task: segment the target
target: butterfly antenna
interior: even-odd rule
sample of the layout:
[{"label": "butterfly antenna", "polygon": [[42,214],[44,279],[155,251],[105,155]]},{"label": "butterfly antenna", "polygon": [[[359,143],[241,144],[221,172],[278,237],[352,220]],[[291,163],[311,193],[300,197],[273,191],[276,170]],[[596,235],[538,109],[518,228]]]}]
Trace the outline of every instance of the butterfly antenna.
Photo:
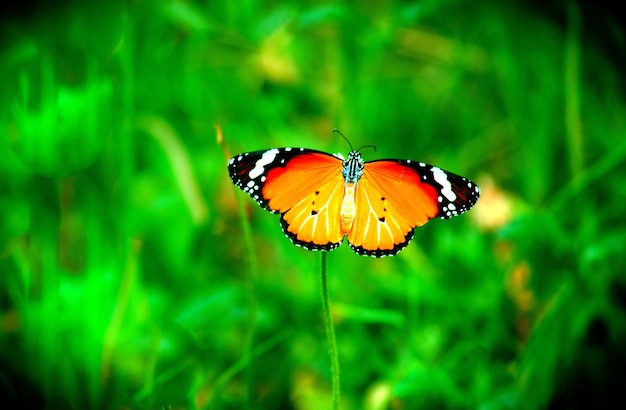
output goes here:
[{"label": "butterfly antenna", "polygon": [[355,151],[354,150],[349,140],[340,132],[338,128],[334,128],[332,131],[333,133],[337,133],[343,137],[349,145],[351,151]]},{"label": "butterfly antenna", "polygon": [[357,150],[359,153],[361,149],[366,148],[373,148],[373,149],[376,153],[377,149],[375,145],[364,145],[357,149]]}]

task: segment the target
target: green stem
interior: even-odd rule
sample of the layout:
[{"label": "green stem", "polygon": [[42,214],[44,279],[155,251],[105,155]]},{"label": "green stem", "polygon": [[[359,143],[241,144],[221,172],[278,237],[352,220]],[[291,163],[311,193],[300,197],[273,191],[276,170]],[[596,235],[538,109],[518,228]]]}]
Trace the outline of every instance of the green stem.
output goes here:
[{"label": "green stem", "polygon": [[584,138],[583,133],[583,127],[581,118],[580,61],[580,43],[581,21],[580,11],[577,5],[568,2],[567,13],[567,28],[565,50],[565,66],[564,75],[565,85],[564,89],[565,93],[565,126],[567,142],[569,151],[570,169],[573,178],[577,177],[583,167]]},{"label": "green stem", "polygon": [[334,325],[330,310],[330,302],[328,292],[326,262],[326,252],[321,252],[321,280],[322,300],[328,346],[331,359],[332,371],[332,408],[335,410],[339,409],[340,397],[340,383],[339,366],[338,353],[334,329]]},{"label": "green stem", "polygon": [[245,336],[242,356],[245,364],[245,376],[244,409],[248,409],[252,408],[253,360],[252,350],[254,345],[256,317],[257,313],[257,303],[255,289],[255,282],[257,275],[258,267],[252,235],[249,222],[245,215],[243,202],[238,197],[238,210],[242,225],[242,229],[248,255],[249,271],[246,279],[247,285],[248,310],[246,332]]}]

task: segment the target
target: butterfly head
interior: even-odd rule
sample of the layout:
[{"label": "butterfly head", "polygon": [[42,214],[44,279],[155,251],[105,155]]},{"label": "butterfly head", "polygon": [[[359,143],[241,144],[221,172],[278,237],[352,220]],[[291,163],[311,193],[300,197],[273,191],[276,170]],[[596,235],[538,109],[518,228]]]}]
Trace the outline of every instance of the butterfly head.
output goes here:
[{"label": "butterfly head", "polygon": [[342,173],[344,180],[348,183],[356,183],[361,177],[363,175],[364,163],[363,159],[361,155],[358,151],[350,151],[347,160],[344,160],[342,166]]}]

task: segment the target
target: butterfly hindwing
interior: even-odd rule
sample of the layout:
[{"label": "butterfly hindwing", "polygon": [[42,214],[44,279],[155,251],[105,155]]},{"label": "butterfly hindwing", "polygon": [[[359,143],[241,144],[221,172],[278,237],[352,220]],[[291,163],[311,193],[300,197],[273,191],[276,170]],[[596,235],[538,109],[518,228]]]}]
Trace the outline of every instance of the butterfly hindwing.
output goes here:
[{"label": "butterfly hindwing", "polygon": [[356,201],[358,208],[352,229],[348,235],[348,241],[351,247],[357,254],[378,257],[396,254],[407,246],[413,234],[413,228],[395,208],[394,201],[388,194],[384,194],[367,178],[362,178],[357,186],[356,195]]},{"label": "butterfly hindwing", "polygon": [[231,159],[228,164],[229,174],[235,184],[254,199],[265,209],[274,213],[281,213],[281,224],[285,233],[296,245],[313,250],[330,250],[338,246],[343,238],[339,228],[339,209],[341,205],[343,179],[341,175],[341,159],[323,152],[301,148],[276,148],[268,150],[241,154]]},{"label": "butterfly hindwing", "polygon": [[344,236],[340,228],[340,211],[343,194],[343,177],[338,174],[316,189],[282,215],[281,222],[284,233],[297,245],[310,250],[330,250],[339,246]]}]

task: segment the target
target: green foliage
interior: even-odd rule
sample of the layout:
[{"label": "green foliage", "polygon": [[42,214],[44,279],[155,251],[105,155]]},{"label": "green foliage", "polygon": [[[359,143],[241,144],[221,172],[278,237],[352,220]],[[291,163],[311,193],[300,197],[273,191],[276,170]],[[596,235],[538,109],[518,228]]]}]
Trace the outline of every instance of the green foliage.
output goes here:
[{"label": "green foliage", "polygon": [[453,1],[337,3],[305,2],[209,2],[172,0],[141,2],[72,2],[5,17],[0,70],[4,82],[0,96],[0,391],[1,407],[86,409],[330,408],[331,376],[319,290],[319,255],[294,247],[281,233],[278,217],[264,212],[231,185],[225,168],[229,154],[279,146],[301,146],[345,154],[347,144],[330,131],[337,126],[356,146],[375,144],[378,152],[365,151],[366,159],[392,157],[422,160],[470,177],[482,186],[483,196],[471,213],[447,222],[435,221],[417,229],[412,244],[396,257],[379,260],[357,256],[344,246],[328,255],[328,282],[341,369],[343,409],[428,408],[534,409],[607,403],[619,391],[619,377],[626,362],[626,265],[622,254],[626,246],[625,198],[626,110],[621,75],[595,44],[583,40],[584,17],[575,6],[562,1],[563,27],[513,3]]}]

